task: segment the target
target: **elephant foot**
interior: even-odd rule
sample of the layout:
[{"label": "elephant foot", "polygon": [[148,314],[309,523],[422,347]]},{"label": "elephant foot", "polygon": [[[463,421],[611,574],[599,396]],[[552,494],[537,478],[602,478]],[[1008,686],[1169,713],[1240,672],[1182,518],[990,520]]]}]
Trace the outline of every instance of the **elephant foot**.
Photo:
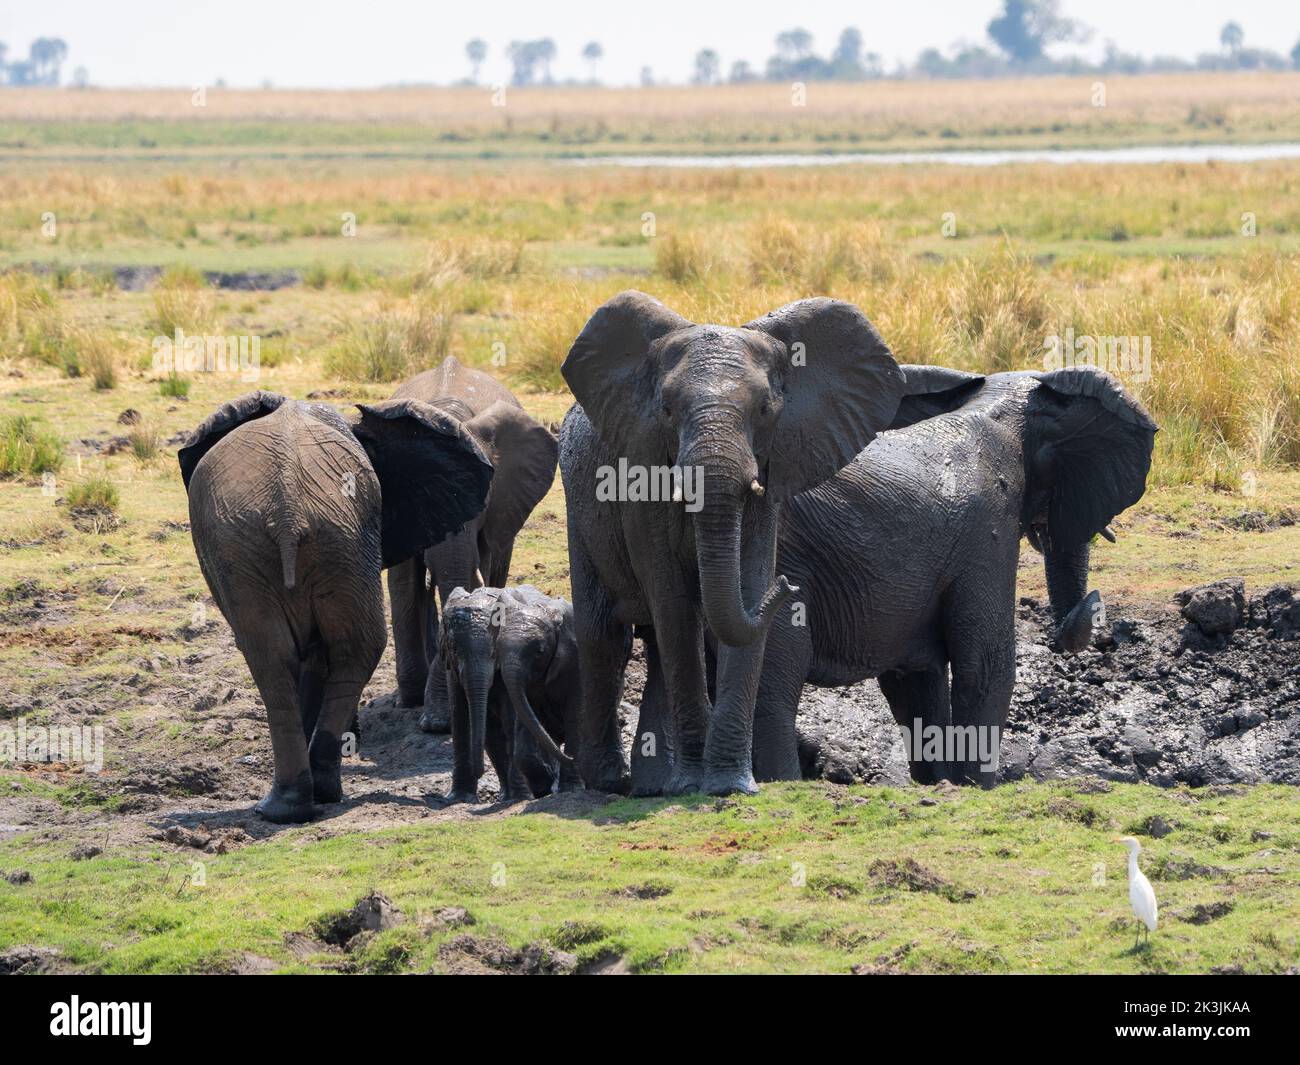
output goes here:
[{"label": "elephant foot", "polygon": [[711,768],[705,773],[701,790],[710,795],[721,796],[733,794],[758,794],[759,788],[753,777],[750,767],[746,765],[742,767],[726,768]]},{"label": "elephant foot", "polygon": [[277,824],[302,823],[310,820],[318,813],[313,802],[314,790],[312,776],[309,770],[299,775],[293,782],[287,785],[275,782],[269,792],[255,807],[255,812],[268,821]]},{"label": "elephant foot", "polygon": [[631,796],[656,796],[664,794],[672,775],[672,763],[668,757],[634,757],[631,769]]},{"label": "elephant foot", "polygon": [[446,805],[471,804],[478,804],[477,788],[454,787],[441,798],[442,803]]},{"label": "elephant foot", "polygon": [[314,799],[318,803],[337,803],[343,798],[341,775],[341,741],[322,731],[318,731],[314,737],[309,752],[310,768]]},{"label": "elephant foot", "polygon": [[673,768],[672,772],[662,789],[662,794],[672,796],[700,792],[703,788],[705,777],[703,763],[695,762],[679,762]]},{"label": "elephant foot", "polygon": [[628,794],[631,786],[631,780],[620,750],[616,749],[602,756],[580,757],[580,774],[588,790],[624,795]]},{"label": "elephant foot", "polygon": [[441,714],[431,708],[423,711],[417,720],[417,727],[425,733],[442,735],[451,733],[450,715]]}]

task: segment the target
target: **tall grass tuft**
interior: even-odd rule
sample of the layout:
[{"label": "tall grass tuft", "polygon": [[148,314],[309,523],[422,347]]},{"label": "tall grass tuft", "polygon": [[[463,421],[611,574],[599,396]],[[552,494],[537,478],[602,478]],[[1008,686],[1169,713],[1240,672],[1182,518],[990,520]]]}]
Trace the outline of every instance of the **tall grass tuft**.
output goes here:
[{"label": "tall grass tuft", "polygon": [[451,352],[455,315],[445,291],[430,291],[403,298],[385,298],[362,315],[344,320],[338,337],[326,355],[325,368],[333,376],[348,380],[376,382],[391,382],[436,365]]},{"label": "tall grass tuft", "polygon": [[35,475],[57,471],[63,463],[62,442],[56,434],[42,428],[38,422],[26,415],[12,415],[0,420],[0,478],[11,478]]}]

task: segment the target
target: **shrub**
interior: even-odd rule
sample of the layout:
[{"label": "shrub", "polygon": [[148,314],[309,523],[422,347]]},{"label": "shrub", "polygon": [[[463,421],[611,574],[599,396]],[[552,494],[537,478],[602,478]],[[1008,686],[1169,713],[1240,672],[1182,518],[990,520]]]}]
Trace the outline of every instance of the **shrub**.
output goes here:
[{"label": "shrub", "polygon": [[128,433],[128,438],[133,453],[138,460],[146,463],[153,460],[159,452],[161,441],[161,431],[155,422],[148,420],[141,420],[131,427]]}]

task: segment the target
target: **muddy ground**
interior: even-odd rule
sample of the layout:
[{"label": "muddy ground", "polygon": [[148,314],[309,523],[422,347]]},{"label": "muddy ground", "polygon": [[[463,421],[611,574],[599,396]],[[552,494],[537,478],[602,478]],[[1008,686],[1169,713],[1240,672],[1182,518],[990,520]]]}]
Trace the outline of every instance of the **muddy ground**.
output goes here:
[{"label": "muddy ground", "polygon": [[[1050,649],[1050,619],[1043,603],[1025,598],[1018,608],[1018,682],[1002,751],[1003,779],[1080,777],[1198,786],[1262,781],[1300,784],[1300,593],[1280,586],[1257,594],[1228,584],[1185,597],[1189,605],[1113,619],[1100,631],[1091,650],[1067,657]],[[146,641],[125,684],[134,692],[132,714],[104,714],[109,687],[124,683],[71,669],[66,684],[39,701],[58,703],[67,722],[106,725],[107,768],[97,775],[43,765],[24,770],[44,782],[75,785],[83,800],[71,805],[0,781],[0,838],[28,832],[102,850],[155,837],[180,847],[218,853],[282,831],[251,813],[270,781],[272,762],[264,712],[224,622],[217,618],[186,634],[188,652],[174,659],[151,653]],[[324,809],[313,829],[322,836],[434,818],[467,818],[513,814],[532,807],[600,805],[605,796],[560,796],[508,810],[493,804],[498,786],[490,768],[481,785],[479,807],[444,807],[438,800],[450,784],[451,738],[423,734],[414,727],[415,712],[394,705],[391,647],[362,700],[362,751],[344,762],[346,801]],[[907,784],[905,749],[874,681],[841,689],[805,689],[799,724],[806,773],[838,782]],[[638,700],[644,670],[638,654],[630,667],[627,706]],[[41,707],[13,706],[18,717]],[[636,724],[628,713],[626,739]]]}]

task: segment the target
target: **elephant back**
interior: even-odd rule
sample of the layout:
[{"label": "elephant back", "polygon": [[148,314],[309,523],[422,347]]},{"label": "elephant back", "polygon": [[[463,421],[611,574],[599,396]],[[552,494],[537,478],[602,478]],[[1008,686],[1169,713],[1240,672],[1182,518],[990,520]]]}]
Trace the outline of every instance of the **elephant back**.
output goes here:
[{"label": "elephant back", "polygon": [[[490,375],[466,366],[453,356],[447,356],[438,367],[423,371],[403,383],[393,394],[393,399],[416,399],[441,407],[462,420],[467,420],[481,413],[496,402],[506,402],[516,407],[522,406],[510,390]],[[449,405],[453,403],[459,404],[469,415],[462,415]]]}]

